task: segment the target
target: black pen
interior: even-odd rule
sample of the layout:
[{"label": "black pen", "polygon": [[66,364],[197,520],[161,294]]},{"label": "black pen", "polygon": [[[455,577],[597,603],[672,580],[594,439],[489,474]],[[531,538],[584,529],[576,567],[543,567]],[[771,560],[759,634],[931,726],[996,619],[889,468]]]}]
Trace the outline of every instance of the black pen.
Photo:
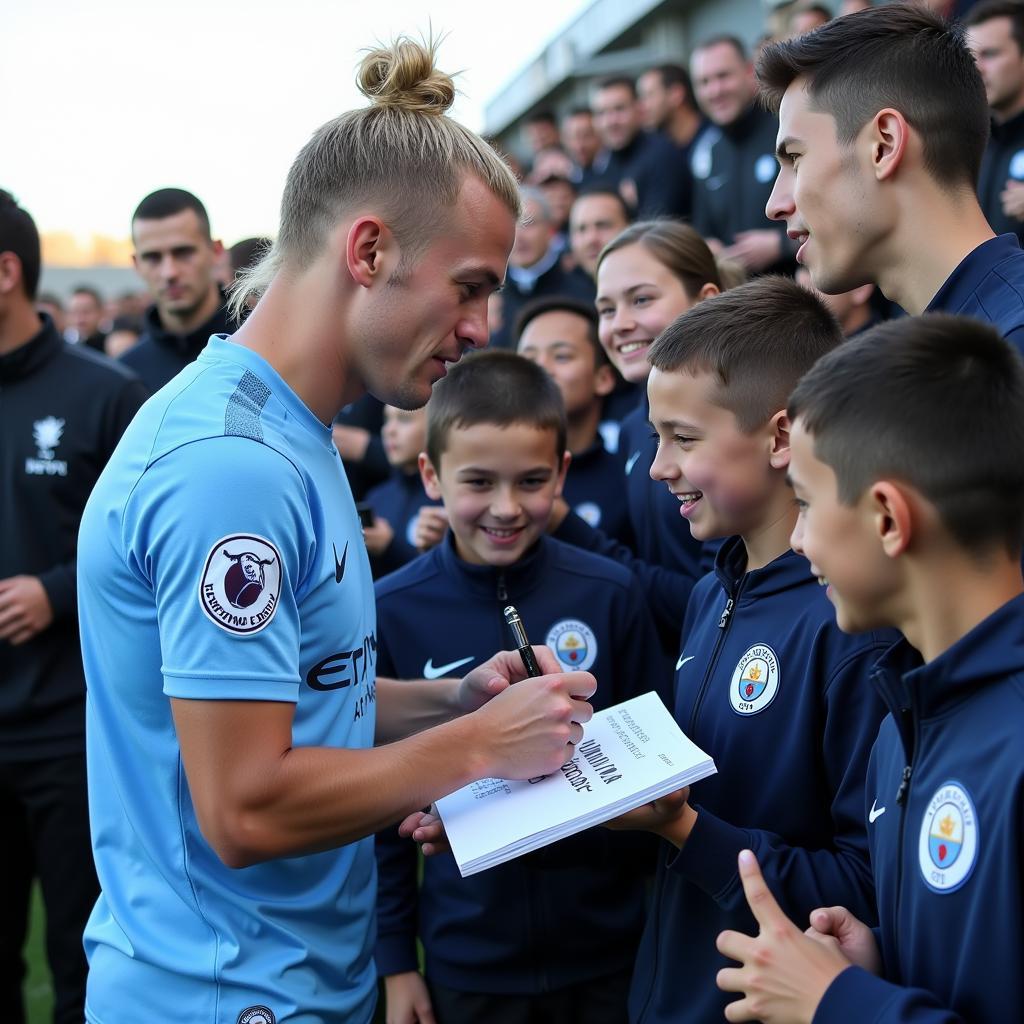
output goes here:
[{"label": "black pen", "polygon": [[513,635],[514,641],[528,676],[537,677],[542,675],[540,668],[526,634],[520,615],[514,606],[510,605],[504,609],[504,617]]}]

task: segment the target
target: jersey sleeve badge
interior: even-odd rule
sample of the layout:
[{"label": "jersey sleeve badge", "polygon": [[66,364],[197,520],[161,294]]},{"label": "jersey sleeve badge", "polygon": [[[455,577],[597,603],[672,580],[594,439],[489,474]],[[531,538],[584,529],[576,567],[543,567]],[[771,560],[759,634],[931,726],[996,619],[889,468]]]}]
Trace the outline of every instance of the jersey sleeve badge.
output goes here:
[{"label": "jersey sleeve badge", "polygon": [[267,539],[251,534],[232,534],[221,539],[212,547],[207,557],[200,582],[198,595],[200,604],[207,617],[225,631],[239,635],[251,635],[264,629],[273,619],[280,600],[282,577],[281,557],[276,547]]}]

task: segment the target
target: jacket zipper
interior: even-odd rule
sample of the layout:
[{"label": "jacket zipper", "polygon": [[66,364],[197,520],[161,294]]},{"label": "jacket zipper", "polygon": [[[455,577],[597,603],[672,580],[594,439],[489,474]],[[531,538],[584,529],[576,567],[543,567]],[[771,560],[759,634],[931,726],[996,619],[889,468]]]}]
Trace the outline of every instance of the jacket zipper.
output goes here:
[{"label": "jacket zipper", "polygon": [[728,633],[735,605],[742,589],[742,579],[733,595],[727,599],[718,623],[718,636],[712,656],[705,671],[691,714],[687,732],[688,736],[693,737],[699,712],[705,697],[726,637]]},{"label": "jacket zipper", "polygon": [[909,716],[911,721],[911,747],[908,753],[904,743],[904,750],[907,757],[907,762],[903,769],[895,800],[899,813],[897,859],[896,899],[892,924],[895,933],[899,929],[900,913],[903,891],[904,855],[904,837],[909,799],[909,794],[913,772],[913,765],[917,750],[919,729],[918,720],[912,708],[900,708],[900,713],[904,720]]}]

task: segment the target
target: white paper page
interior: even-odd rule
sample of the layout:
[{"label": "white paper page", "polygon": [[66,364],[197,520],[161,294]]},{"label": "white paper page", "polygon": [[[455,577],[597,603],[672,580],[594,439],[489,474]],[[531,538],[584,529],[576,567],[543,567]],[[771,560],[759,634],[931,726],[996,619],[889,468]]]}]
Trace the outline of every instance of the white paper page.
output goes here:
[{"label": "white paper page", "polygon": [[710,758],[684,735],[656,693],[651,692],[595,714],[571,760],[558,771],[536,782],[487,779],[476,782],[436,802],[452,849],[460,867],[530,836],[556,828],[560,837],[578,830],[571,823],[586,818],[588,827],[617,815],[607,810],[624,801],[635,807],[646,800],[634,797],[668,780],[691,773],[706,761],[710,767],[696,775],[700,779],[716,771]]}]

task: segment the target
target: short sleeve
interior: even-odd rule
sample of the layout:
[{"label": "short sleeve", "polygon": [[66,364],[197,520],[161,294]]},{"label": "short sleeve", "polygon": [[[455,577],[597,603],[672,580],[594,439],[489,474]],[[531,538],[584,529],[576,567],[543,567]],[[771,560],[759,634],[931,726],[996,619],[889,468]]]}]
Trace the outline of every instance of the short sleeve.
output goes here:
[{"label": "short sleeve", "polygon": [[298,699],[301,632],[298,609],[304,583],[316,546],[304,480],[292,462],[271,447],[247,438],[224,436],[191,442],[163,456],[147,468],[126,505],[123,535],[129,565],[150,583],[156,601],[165,694],[177,698],[294,701]]}]

